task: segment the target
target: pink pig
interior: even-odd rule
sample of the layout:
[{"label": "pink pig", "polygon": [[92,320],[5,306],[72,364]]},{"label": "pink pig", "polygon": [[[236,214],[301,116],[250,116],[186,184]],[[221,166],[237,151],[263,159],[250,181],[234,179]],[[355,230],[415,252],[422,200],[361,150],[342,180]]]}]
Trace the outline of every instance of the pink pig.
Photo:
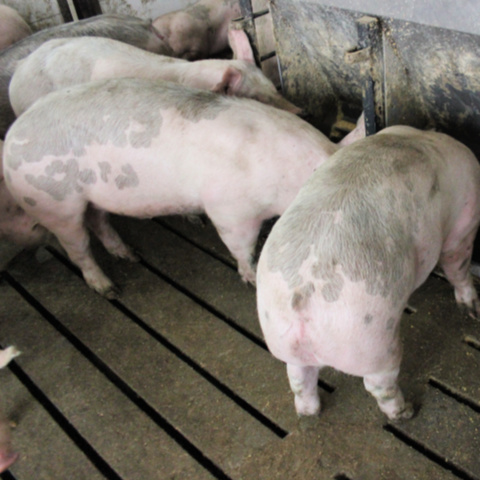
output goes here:
[{"label": "pink pig", "polygon": [[399,329],[401,316],[411,293],[423,283],[438,262],[454,287],[456,302],[476,318],[480,315],[480,305],[469,271],[473,243],[480,220],[480,166],[473,153],[465,146],[445,134],[402,126],[395,126],[343,148],[318,167],[272,230],[259,259],[257,277],[257,299],[259,319],[268,346],[273,355],[287,364],[287,371],[298,415],[314,415],[320,411],[320,402],[317,389],[318,372],[322,367],[329,366],[346,373],[363,377],[366,389],[375,397],[381,410],[392,420],[412,417],[413,407],[405,401],[397,382],[402,355]]},{"label": "pink pig", "polygon": [[91,255],[84,217],[89,205],[89,226],[113,255],[134,260],[135,256],[106,222],[107,212],[145,218],[169,214],[206,213],[215,225],[220,236],[238,262],[239,273],[245,281],[255,281],[252,253],[263,221],[283,213],[302,185],[318,166],[340,148],[308,123],[290,113],[249,99],[223,96],[166,82],[129,78],[118,78],[79,85],[54,92],[40,99],[18,118],[9,130],[5,144],[5,180],[13,196],[26,213],[55,234],[73,262],[78,265],[90,286],[107,297],[115,297],[115,286],[102,272]]},{"label": "pink pig", "polygon": [[193,62],[152,53],[113,39],[100,37],[86,37],[54,39],[45,43],[18,64],[9,86],[10,103],[17,117],[39,98],[53,91],[73,85],[90,81],[125,76],[166,80],[185,85],[238,96],[254,98],[262,102],[296,113],[300,113],[300,109],[281,96],[274,85],[255,64],[253,54],[246,34],[241,30],[231,30],[229,34],[230,44],[236,58],[232,60],[209,59]]},{"label": "pink pig", "polygon": [[174,52],[174,56],[191,60],[206,58],[222,52],[229,47],[227,34],[230,21],[241,16],[241,12],[238,0],[201,0],[186,8],[169,13],[156,18],[153,22],[153,26],[166,40]]}]

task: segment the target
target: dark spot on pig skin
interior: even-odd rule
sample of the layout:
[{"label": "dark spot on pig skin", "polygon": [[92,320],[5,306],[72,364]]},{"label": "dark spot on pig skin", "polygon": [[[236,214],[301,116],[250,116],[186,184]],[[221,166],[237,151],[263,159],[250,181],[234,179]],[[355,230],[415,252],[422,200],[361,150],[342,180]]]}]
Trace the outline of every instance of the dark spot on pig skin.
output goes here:
[{"label": "dark spot on pig skin", "polygon": [[321,292],[325,301],[329,302],[333,302],[337,301],[341,293],[343,286],[344,282],[342,277],[338,274],[334,274],[331,278],[331,281],[327,283],[322,287]]},{"label": "dark spot on pig skin", "polygon": [[[422,215],[428,206],[430,186],[435,183],[436,172],[432,162],[432,147],[428,142],[417,144],[417,140],[406,136],[384,134],[370,137],[337,152],[328,161],[321,165],[303,187],[287,214],[280,218],[266,243],[265,255],[269,271],[279,271],[292,290],[302,282],[299,272],[306,259],[313,258],[310,270],[315,279],[325,282],[322,292],[326,301],[335,301],[339,297],[341,285],[340,278],[356,283],[361,281],[368,295],[389,298],[394,309],[400,309],[410,294],[414,284],[415,266],[414,236],[423,220]],[[376,150],[376,155],[371,154],[372,148]]]},{"label": "dark spot on pig skin", "polygon": [[437,174],[436,173],[434,179],[430,192],[430,198],[434,197],[439,191],[440,189],[438,178]]},{"label": "dark spot on pig skin", "polygon": [[369,325],[372,321],[373,320],[373,316],[369,314],[367,314],[366,316],[365,314],[364,321],[365,325]]},{"label": "dark spot on pig skin", "polygon": [[100,169],[100,177],[106,184],[108,181],[108,176],[111,172],[112,168],[110,164],[105,161],[101,161],[103,162],[98,162],[98,165]]},{"label": "dark spot on pig skin", "polygon": [[47,193],[54,199],[58,201],[64,200],[66,196],[74,192],[81,193],[83,190],[79,182],[90,184],[96,182],[96,173],[89,169],[79,170],[78,160],[72,158],[64,162],[59,160],[55,160],[45,168],[46,175],[40,175],[36,177],[30,174],[25,175],[25,180],[34,187]]},{"label": "dark spot on pig skin", "polygon": [[37,202],[33,198],[29,197],[24,197],[23,199],[25,203],[33,207],[36,206]]},{"label": "dark spot on pig skin", "polygon": [[393,330],[395,328],[396,320],[394,317],[390,317],[387,322],[386,326],[386,330]]},{"label": "dark spot on pig skin", "polygon": [[459,271],[463,271],[466,268],[470,261],[470,257],[468,256],[462,263],[459,268]]},{"label": "dark spot on pig skin", "polygon": [[134,148],[149,148],[153,139],[159,136],[163,120],[162,110],[176,109],[179,116],[186,120],[196,123],[203,120],[214,120],[221,112],[230,108],[238,99],[220,96],[212,92],[189,89],[179,85],[132,78],[120,78],[78,85],[52,93],[35,104],[22,115],[22,121],[16,122],[11,133],[10,151],[5,161],[9,168],[17,170],[23,162],[41,162],[47,157],[72,155],[78,159],[87,155],[87,147],[91,145],[112,145],[119,148],[130,146]]},{"label": "dark spot on pig skin", "polygon": [[117,188],[121,190],[125,188],[130,188],[138,186],[139,184],[138,176],[130,164],[126,164],[121,167],[122,172],[126,175],[119,175],[115,178],[115,182],[117,186]]},{"label": "dark spot on pig skin", "polygon": [[311,281],[304,286],[298,289],[293,294],[291,303],[293,310],[299,311],[305,308],[311,295],[315,292],[315,287]]}]

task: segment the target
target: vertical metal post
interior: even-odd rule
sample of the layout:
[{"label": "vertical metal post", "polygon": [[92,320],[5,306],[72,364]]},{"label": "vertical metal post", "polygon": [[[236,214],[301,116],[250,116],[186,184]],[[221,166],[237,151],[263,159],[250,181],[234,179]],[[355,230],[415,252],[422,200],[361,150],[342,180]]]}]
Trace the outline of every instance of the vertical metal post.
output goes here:
[{"label": "vertical metal post", "polygon": [[385,127],[385,105],[384,72],[383,47],[382,34],[379,20],[373,17],[365,16],[357,20],[357,29],[359,42],[358,47],[359,50],[365,50],[369,52],[368,66],[365,70],[365,76],[363,90],[363,106],[365,117],[366,134],[369,135],[373,134]]}]

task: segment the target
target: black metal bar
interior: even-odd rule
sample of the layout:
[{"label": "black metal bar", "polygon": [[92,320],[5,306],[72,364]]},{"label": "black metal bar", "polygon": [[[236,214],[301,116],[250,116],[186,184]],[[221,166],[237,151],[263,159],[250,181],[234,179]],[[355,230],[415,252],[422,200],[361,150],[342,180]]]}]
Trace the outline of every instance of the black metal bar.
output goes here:
[{"label": "black metal bar", "polygon": [[276,51],[272,51],[268,53],[264,55],[263,54],[260,58],[261,63],[262,62],[271,58],[275,57],[276,55]]},{"label": "black metal bar", "polygon": [[368,49],[369,55],[369,67],[364,70],[365,75],[363,91],[363,109],[365,113],[365,117],[366,135],[370,135],[375,133],[385,127],[385,98],[383,82],[383,72],[384,68],[383,61],[382,34],[379,20],[374,17],[364,16],[357,21],[358,43],[358,50]]},{"label": "black metal bar", "polygon": [[70,11],[70,9],[68,5],[67,0],[57,0],[58,5],[62,16],[65,23],[71,22],[73,21],[73,17]]},{"label": "black metal bar", "polygon": [[102,10],[100,5],[99,0],[73,0],[74,5],[79,19],[83,19],[102,14]]}]

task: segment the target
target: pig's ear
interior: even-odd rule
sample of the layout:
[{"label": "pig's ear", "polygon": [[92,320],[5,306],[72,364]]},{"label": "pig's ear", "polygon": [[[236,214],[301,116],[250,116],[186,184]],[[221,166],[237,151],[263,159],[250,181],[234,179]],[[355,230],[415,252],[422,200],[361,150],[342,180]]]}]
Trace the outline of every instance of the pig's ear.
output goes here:
[{"label": "pig's ear", "polygon": [[228,34],[229,44],[233,52],[234,57],[232,58],[245,61],[249,63],[255,64],[255,60],[253,52],[247,34],[243,30],[239,30],[230,28]]},{"label": "pig's ear", "polygon": [[214,86],[212,90],[213,92],[226,94],[229,95],[234,95],[239,91],[243,78],[242,71],[230,66],[225,69],[221,82]]}]

